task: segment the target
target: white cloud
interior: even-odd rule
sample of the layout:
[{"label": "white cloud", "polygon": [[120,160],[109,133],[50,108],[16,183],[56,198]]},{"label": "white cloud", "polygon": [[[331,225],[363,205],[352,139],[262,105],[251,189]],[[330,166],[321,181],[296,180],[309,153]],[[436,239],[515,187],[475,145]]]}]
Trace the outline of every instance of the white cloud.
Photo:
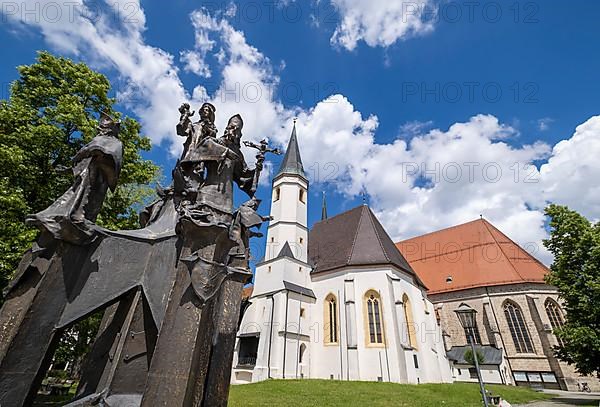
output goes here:
[{"label": "white cloud", "polygon": [[211,78],[211,72],[209,66],[205,61],[204,56],[197,52],[189,50],[180,52],[180,59],[184,66],[184,70],[191,72],[199,76],[207,78]]},{"label": "white cloud", "polygon": [[59,11],[50,10],[49,3],[39,0],[25,0],[21,2],[2,2],[2,10],[7,20],[23,28],[30,26],[37,27],[50,45],[61,52],[79,57],[96,66],[114,68],[119,74],[120,80],[126,84],[125,88],[119,90],[119,97],[130,96],[129,106],[139,117],[144,127],[144,133],[150,136],[157,143],[169,137],[178,117],[177,107],[186,96],[171,55],[163,50],[146,44],[142,36],[146,20],[139,1],[111,1],[93,3],[81,0],[61,3],[51,2],[51,6]]},{"label": "white cloud", "polygon": [[574,135],[568,139],[562,140],[553,147],[552,154],[547,163],[541,166],[540,170],[542,182],[543,195],[546,200],[564,204],[590,218],[596,220],[600,219],[600,165],[598,165],[598,157],[600,157],[600,116],[594,116],[576,128]]},{"label": "white cloud", "polygon": [[[217,126],[222,132],[229,117],[239,112],[246,121],[244,132],[246,138],[256,141],[266,137],[278,146],[286,146],[291,129],[291,118],[296,116],[299,141],[305,167],[313,183],[327,182],[349,197],[367,191],[373,207],[393,238],[404,238],[475,219],[481,214],[525,247],[531,242],[539,243],[545,236],[543,209],[547,201],[567,204],[591,218],[600,218],[600,170],[594,159],[600,155],[600,117],[594,117],[578,127],[574,135],[552,147],[542,143],[519,146],[509,144],[517,135],[516,130],[490,115],[479,115],[451,126],[447,130],[431,129],[432,123],[409,123],[401,127],[399,138],[388,144],[378,144],[374,136],[380,120],[373,114],[362,114],[344,95],[332,95],[309,109],[284,106],[274,91],[279,83],[270,60],[259,50],[248,43],[243,32],[236,30],[228,20],[197,9],[190,17],[196,33],[194,48],[181,53],[187,68],[205,76],[211,73],[205,60],[213,51],[222,79],[215,93],[198,84],[189,94],[183,87],[172,54],[144,43],[145,17],[140,8],[137,19],[124,18],[130,14],[117,13],[119,29],[115,31],[114,22],[101,15],[94,23],[79,12],[70,24],[44,21],[27,21],[15,13],[7,17],[20,26],[36,26],[53,46],[94,63],[116,69],[120,76],[132,85],[127,91],[137,98],[131,106],[154,141],[170,140],[173,155],[180,153],[181,141],[173,130],[178,117],[177,106],[187,100],[195,106],[210,100],[217,108]],[[365,11],[365,16],[353,11],[358,26],[337,32],[340,43],[349,49],[362,39],[370,45],[388,45],[407,34],[412,29],[388,29],[372,30],[365,25],[387,22],[389,15],[381,16],[378,11]],[[537,255],[547,263],[551,257],[541,247]],[[271,168],[267,164],[261,184],[267,183]],[[531,163],[548,158],[548,162],[538,169]],[[334,0],[348,8],[354,3]],[[254,154],[247,149],[246,154],[250,161]]]},{"label": "white cloud", "polygon": [[538,129],[538,130],[543,131],[545,131],[549,130],[551,124],[554,120],[552,118],[546,117],[544,118],[538,119],[537,123]]},{"label": "white cloud", "polygon": [[355,49],[359,41],[363,41],[368,45],[372,47],[380,46],[387,47],[400,40],[413,36],[424,35],[434,30],[432,14],[435,10],[432,0],[407,1],[373,0],[369,1],[359,0],[331,0],[331,4],[335,7],[341,18],[331,38],[332,44],[341,46],[350,51]]}]

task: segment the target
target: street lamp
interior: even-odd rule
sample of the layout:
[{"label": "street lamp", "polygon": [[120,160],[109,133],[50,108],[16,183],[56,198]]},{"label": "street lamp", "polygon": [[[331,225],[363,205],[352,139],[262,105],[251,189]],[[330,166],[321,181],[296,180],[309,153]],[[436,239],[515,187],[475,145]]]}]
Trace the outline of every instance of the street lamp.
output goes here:
[{"label": "street lamp", "polygon": [[464,303],[461,303],[459,307],[454,311],[457,315],[461,325],[467,333],[467,339],[470,343],[479,383],[481,394],[482,395],[485,407],[488,407],[488,402],[479,366],[477,355],[475,350],[473,332],[476,326],[476,315],[477,311]]}]

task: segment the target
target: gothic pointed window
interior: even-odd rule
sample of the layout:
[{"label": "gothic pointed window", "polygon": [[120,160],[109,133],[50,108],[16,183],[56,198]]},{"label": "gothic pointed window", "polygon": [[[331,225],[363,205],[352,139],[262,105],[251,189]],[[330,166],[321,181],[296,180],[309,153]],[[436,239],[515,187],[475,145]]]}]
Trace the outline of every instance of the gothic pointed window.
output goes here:
[{"label": "gothic pointed window", "polygon": [[416,331],[416,327],[414,321],[411,301],[407,294],[404,294],[402,298],[402,303],[404,314],[406,326],[406,332],[404,336],[407,340],[405,340],[410,347],[417,349]]},{"label": "gothic pointed window", "polygon": [[324,309],[324,319],[325,323],[324,328],[325,344],[338,344],[338,305],[336,296],[334,294],[330,294],[325,298]]},{"label": "gothic pointed window", "polygon": [[506,301],[503,308],[508,325],[515,347],[516,353],[535,353],[533,345],[520,307],[511,301]]},{"label": "gothic pointed window", "polygon": [[371,344],[383,344],[384,342],[383,326],[381,304],[381,300],[379,294],[372,290],[366,293],[365,298],[366,311],[367,315],[368,333],[368,342]]},{"label": "gothic pointed window", "polygon": [[[562,312],[557,302],[550,298],[545,301],[545,309],[553,330],[560,328],[564,325],[564,320]],[[559,338],[556,338],[561,346],[563,345],[563,341]]]}]

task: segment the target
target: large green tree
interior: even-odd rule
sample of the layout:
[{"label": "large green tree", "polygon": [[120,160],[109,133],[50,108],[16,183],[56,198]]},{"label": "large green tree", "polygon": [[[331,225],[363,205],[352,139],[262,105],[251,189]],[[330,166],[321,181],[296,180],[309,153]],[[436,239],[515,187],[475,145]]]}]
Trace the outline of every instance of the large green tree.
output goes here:
[{"label": "large green tree", "polygon": [[[79,149],[95,136],[100,112],[104,111],[122,121],[119,138],[124,146],[123,164],[117,189],[108,194],[96,223],[111,229],[129,229],[138,227],[138,210],[153,192],[149,185],[158,175],[158,167],[140,155],[151,148],[150,140],[140,134],[141,127],[137,121],[128,117],[123,118],[114,108],[115,100],[109,97],[110,85],[108,78],[84,65],[40,51],[35,64],[18,67],[19,77],[11,86],[9,100],[0,100],[0,289],[4,288],[12,276],[23,254],[38,236],[38,230],[24,225],[25,216],[45,209],[73,183],[72,158]],[[98,312],[90,318],[77,324],[66,333],[56,354],[55,361],[77,366],[95,334],[102,314]]]},{"label": "large green tree", "polygon": [[543,242],[554,256],[551,272],[547,275],[547,282],[557,287],[563,300],[566,313],[566,322],[562,328],[554,330],[556,335],[564,344],[556,349],[558,358],[573,364],[581,374],[595,374],[600,378],[600,223],[592,223],[581,215],[564,206],[551,205],[545,210],[550,219],[551,237]]},{"label": "large green tree", "polygon": [[[18,67],[20,77],[12,85],[9,99],[0,101],[0,288],[4,288],[14,271],[23,253],[37,237],[37,231],[24,225],[26,215],[40,211],[47,207],[71,185],[73,178],[71,169],[74,154],[96,134],[99,112],[105,111],[117,119],[121,116],[114,108],[115,100],[108,97],[110,83],[105,76],[92,70],[85,64],[54,56],[46,52],[40,52],[35,63],[31,65]],[[130,229],[138,226],[137,211],[140,205],[151,192],[147,185],[156,178],[159,169],[151,161],[142,159],[140,152],[151,148],[150,140],[140,134],[140,125],[135,119],[123,118],[119,137],[124,147],[123,165],[117,190],[108,195],[97,222],[103,226],[112,229]]]}]

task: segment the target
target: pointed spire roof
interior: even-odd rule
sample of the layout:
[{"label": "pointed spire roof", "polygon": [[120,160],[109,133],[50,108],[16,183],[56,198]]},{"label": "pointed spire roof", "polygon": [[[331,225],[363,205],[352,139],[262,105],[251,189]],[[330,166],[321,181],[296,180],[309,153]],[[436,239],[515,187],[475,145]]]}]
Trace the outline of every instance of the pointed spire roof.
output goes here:
[{"label": "pointed spire roof", "polygon": [[298,146],[296,130],[296,121],[294,120],[293,128],[286,152],[280,167],[276,176],[277,177],[283,174],[290,174],[299,175],[305,178],[306,177],[303,166]]},{"label": "pointed spire roof", "polygon": [[290,258],[295,259],[295,257],[288,242],[286,241],[284,245],[278,255],[277,258],[285,257],[289,257]]},{"label": "pointed spire roof", "polygon": [[325,192],[323,192],[322,197],[322,215],[321,219],[322,221],[327,219],[328,217],[327,212],[327,208],[326,197]]},{"label": "pointed spire roof", "polygon": [[417,282],[423,285],[408,263],[404,258],[369,207],[364,204],[348,211],[315,224],[309,235],[309,257],[314,266],[313,273],[316,273],[348,266],[392,265],[414,276]]}]

